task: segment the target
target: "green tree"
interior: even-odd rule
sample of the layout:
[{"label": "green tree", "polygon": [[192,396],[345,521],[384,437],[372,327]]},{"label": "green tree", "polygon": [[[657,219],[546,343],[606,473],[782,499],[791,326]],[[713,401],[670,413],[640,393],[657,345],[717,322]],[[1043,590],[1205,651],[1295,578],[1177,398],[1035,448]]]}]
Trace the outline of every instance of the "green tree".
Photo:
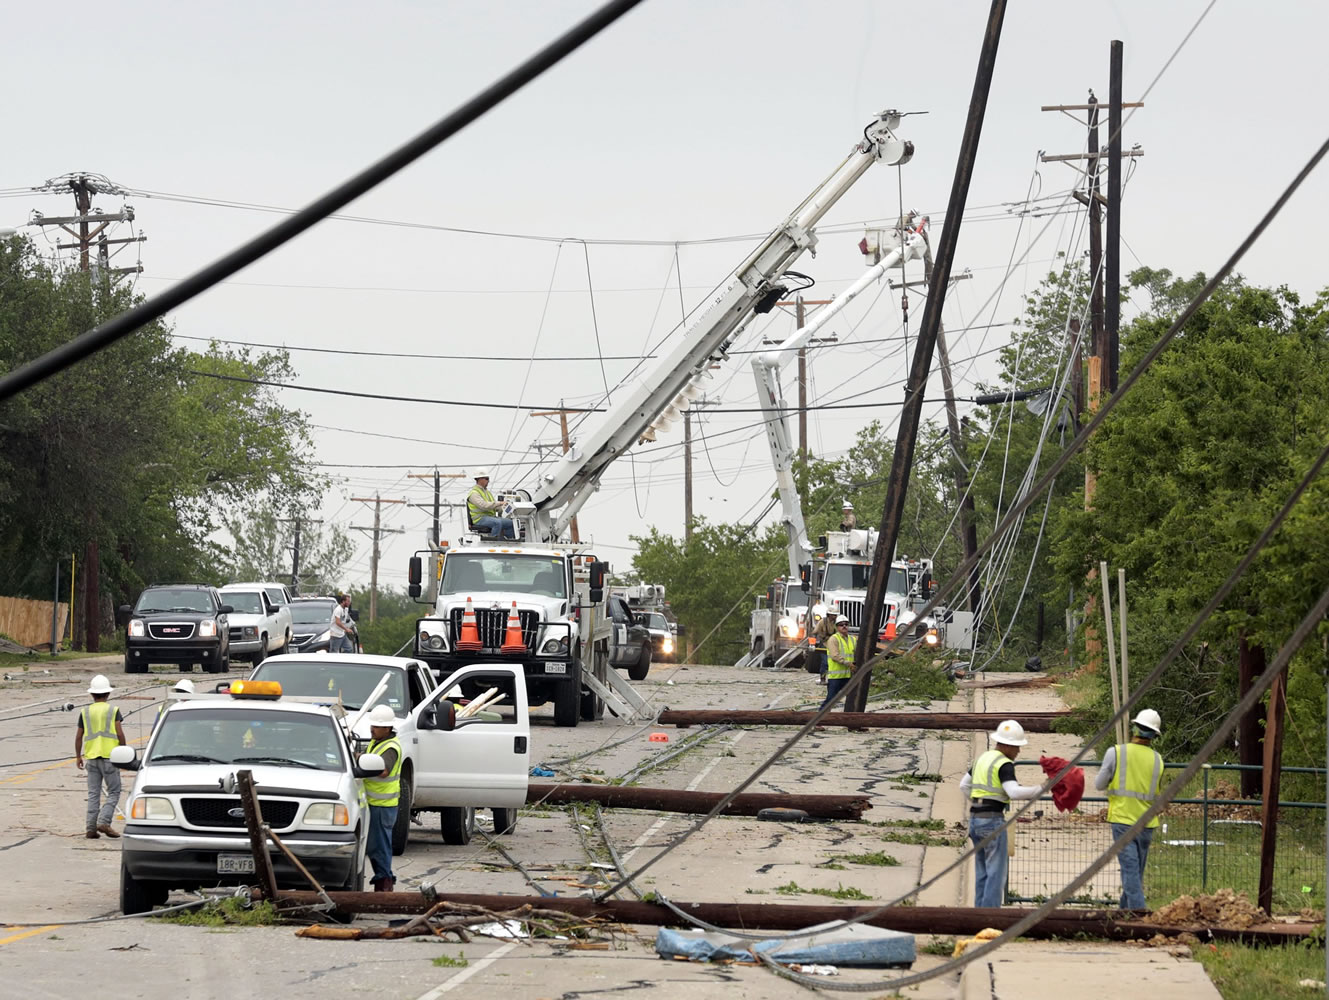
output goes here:
[{"label": "green tree", "polygon": [[[295,524],[279,519],[266,498],[264,504],[246,511],[242,516],[225,519],[225,526],[233,541],[233,546],[227,554],[223,571],[229,581],[253,581],[286,580],[291,574]],[[300,572],[301,588],[303,592],[330,594],[338,590],[339,583],[354,552],[354,544],[345,530],[338,525],[319,525],[307,520],[301,525],[300,548]]]}]

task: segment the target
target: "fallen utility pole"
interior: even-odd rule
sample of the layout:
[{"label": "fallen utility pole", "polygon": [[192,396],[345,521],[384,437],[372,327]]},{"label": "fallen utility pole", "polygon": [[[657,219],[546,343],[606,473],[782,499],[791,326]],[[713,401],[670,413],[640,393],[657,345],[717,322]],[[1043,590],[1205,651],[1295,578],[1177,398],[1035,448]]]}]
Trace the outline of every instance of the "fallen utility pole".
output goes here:
[{"label": "fallen utility pole", "polygon": [[[584,802],[595,802],[607,807],[644,809],[705,815],[724,798],[726,793],[577,783],[545,784],[534,783],[528,786],[528,802],[560,805]],[[869,795],[743,793],[736,796],[723,811],[723,815],[754,816],[766,808],[789,808],[801,810],[813,818],[858,820],[871,805]]]},{"label": "fallen utility pole", "polygon": [[[506,912],[523,905],[588,918],[598,918],[637,925],[680,926],[685,922],[661,903],[612,899],[601,902],[585,897],[531,897],[479,894],[438,894],[434,899],[417,892],[331,892],[338,909],[348,913],[425,914],[442,901]],[[1169,926],[1118,918],[1119,910],[1057,909],[1023,934],[1029,938],[1068,937],[1084,934],[1117,940],[1149,939],[1158,934],[1173,936],[1188,932],[1198,936],[1276,944],[1297,942],[1318,931],[1322,924],[1269,924],[1243,929],[1196,926]],[[674,901],[674,905],[701,920],[721,926],[750,929],[797,930],[832,921],[854,919],[877,910],[869,906],[805,905],[764,903],[698,903]],[[1033,911],[1023,908],[984,908],[921,906],[889,907],[862,922],[868,925],[917,934],[969,935],[989,927],[1005,930]],[[279,906],[307,906],[321,902],[318,894],[308,891],[278,893]]]},{"label": "fallen utility pole", "polygon": [[[909,373],[888,482],[887,493],[863,607],[862,619],[854,653],[853,671],[860,674],[875,653],[888,578],[899,533],[925,396],[964,209],[978,149],[1006,8],[1005,0],[993,0],[982,44],[968,112],[942,232],[935,257],[923,318]],[[859,683],[851,685],[844,702],[844,712],[862,713],[866,705],[869,683],[860,677]]]},{"label": "fallen utility pole", "polygon": [[260,884],[259,893],[261,898],[272,900],[276,898],[277,888],[275,875],[263,832],[265,824],[260,804],[255,791],[252,771],[245,769],[235,773],[235,786],[241,802],[255,866],[255,872]]},{"label": "fallen utility pole", "polygon": [[[999,723],[1010,717],[1009,713],[883,712],[858,713],[839,712],[826,715],[819,725],[857,728],[928,729],[960,731],[994,731]],[[666,710],[657,717],[660,724],[685,728],[695,725],[778,725],[803,726],[816,716],[816,711],[774,710]],[[1070,715],[1069,710],[1018,714],[1018,718],[1027,732],[1051,733],[1055,722]]]}]

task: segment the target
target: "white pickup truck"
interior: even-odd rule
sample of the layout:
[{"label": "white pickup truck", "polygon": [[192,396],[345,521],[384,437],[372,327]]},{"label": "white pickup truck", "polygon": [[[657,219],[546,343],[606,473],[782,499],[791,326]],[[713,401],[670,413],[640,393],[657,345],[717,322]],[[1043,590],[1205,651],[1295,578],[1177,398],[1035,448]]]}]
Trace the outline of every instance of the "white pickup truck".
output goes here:
[{"label": "white pickup truck", "polygon": [[286,653],[290,644],[293,628],[289,601],[282,601],[283,589],[275,589],[259,584],[228,584],[219,589],[224,601],[233,607],[233,613],[228,616],[231,658],[247,657],[256,665],[262,662],[268,655]]},{"label": "white pickup truck", "polygon": [[[529,778],[530,720],[522,667],[499,663],[471,665],[454,671],[441,686],[423,660],[362,654],[281,655],[265,660],[252,674],[251,680],[276,680],[289,695],[341,698],[357,738],[369,739],[368,709],[385,703],[402,722],[396,729],[403,751],[398,819],[393,836],[393,853],[402,854],[406,847],[413,814],[439,811],[441,831],[445,844],[466,844],[474,833],[476,808],[491,809],[494,833],[509,833],[516,824],[517,810],[525,803]],[[473,718],[457,718],[452,731],[441,730],[438,706],[445,697],[455,703],[463,699],[463,684],[468,695],[497,687],[506,697]],[[386,684],[379,695],[369,698],[386,675]]]}]

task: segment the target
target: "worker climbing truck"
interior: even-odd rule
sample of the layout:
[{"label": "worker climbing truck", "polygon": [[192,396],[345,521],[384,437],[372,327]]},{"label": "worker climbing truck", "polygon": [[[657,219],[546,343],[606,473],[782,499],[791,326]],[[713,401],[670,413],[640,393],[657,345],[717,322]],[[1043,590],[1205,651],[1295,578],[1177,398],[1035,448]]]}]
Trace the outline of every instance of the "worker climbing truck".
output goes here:
[{"label": "worker climbing truck", "polygon": [[[673,350],[640,378],[621,383],[604,415],[585,414],[565,452],[521,488],[509,488],[506,497],[517,540],[505,541],[481,535],[470,522],[457,545],[449,547],[434,537],[430,549],[411,560],[410,592],[417,600],[426,586],[437,589],[433,616],[418,621],[414,653],[445,672],[481,658],[509,656],[524,663],[530,702],[553,699],[557,724],[570,726],[609,710],[616,716],[649,715],[644,700],[609,666],[612,643],[622,636],[603,615],[605,569],[578,540],[574,518],[596,491],[610,465],[636,446],[654,444],[702,394],[711,368],[726,361],[735,341],[755,315],[767,313],[804,279],[787,271],[816,241],[815,226],[873,164],[901,165],[912,159],[913,145],[895,136],[902,117],[897,111],[884,111],[867,124],[840,165],[753,249],[675,343]],[[555,583],[536,582],[546,570],[552,571]]]}]

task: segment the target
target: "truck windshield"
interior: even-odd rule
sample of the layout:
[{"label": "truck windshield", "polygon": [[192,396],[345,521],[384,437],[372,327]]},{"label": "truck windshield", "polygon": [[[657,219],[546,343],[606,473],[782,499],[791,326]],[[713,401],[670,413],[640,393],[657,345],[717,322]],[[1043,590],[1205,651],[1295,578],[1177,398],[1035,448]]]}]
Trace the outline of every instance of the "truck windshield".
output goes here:
[{"label": "truck windshield", "polygon": [[[826,564],[822,587],[827,591],[852,590],[867,590],[871,567],[868,563],[837,563]],[[907,594],[909,590],[907,569],[892,567],[887,582],[886,593]]]},{"label": "truck windshield", "polygon": [[389,675],[387,687],[370,705],[386,704],[399,716],[405,715],[409,709],[405,688],[405,671],[399,668],[386,668],[369,664],[352,664],[321,658],[304,661],[264,662],[254,672],[251,679],[281,682],[283,695],[340,698],[346,710],[357,710],[365,706],[365,701],[385,673]]},{"label": "truck windshield", "polygon": [[261,763],[260,757],[294,762],[296,766],[326,770],[343,770],[345,765],[341,739],[330,716],[300,712],[256,711],[236,704],[192,710],[173,710],[166,713],[152,744],[147,763],[165,765],[216,762],[230,764],[239,759]]},{"label": "truck windshield", "polygon": [[440,586],[440,594],[466,595],[481,592],[500,592],[523,593],[561,599],[567,596],[563,560],[548,556],[526,555],[506,553],[456,553],[446,556]]},{"label": "truck windshield", "polygon": [[669,631],[669,624],[662,614],[656,613],[647,613],[641,617],[644,617],[644,623],[648,628]]},{"label": "truck windshield", "polygon": [[262,615],[264,611],[260,597],[259,592],[239,592],[225,591],[222,596],[224,603],[230,604],[237,613]]},{"label": "truck windshield", "polygon": [[208,593],[201,590],[150,589],[143,592],[136,605],[135,612],[144,614],[156,611],[186,611],[210,613],[213,609]]}]

